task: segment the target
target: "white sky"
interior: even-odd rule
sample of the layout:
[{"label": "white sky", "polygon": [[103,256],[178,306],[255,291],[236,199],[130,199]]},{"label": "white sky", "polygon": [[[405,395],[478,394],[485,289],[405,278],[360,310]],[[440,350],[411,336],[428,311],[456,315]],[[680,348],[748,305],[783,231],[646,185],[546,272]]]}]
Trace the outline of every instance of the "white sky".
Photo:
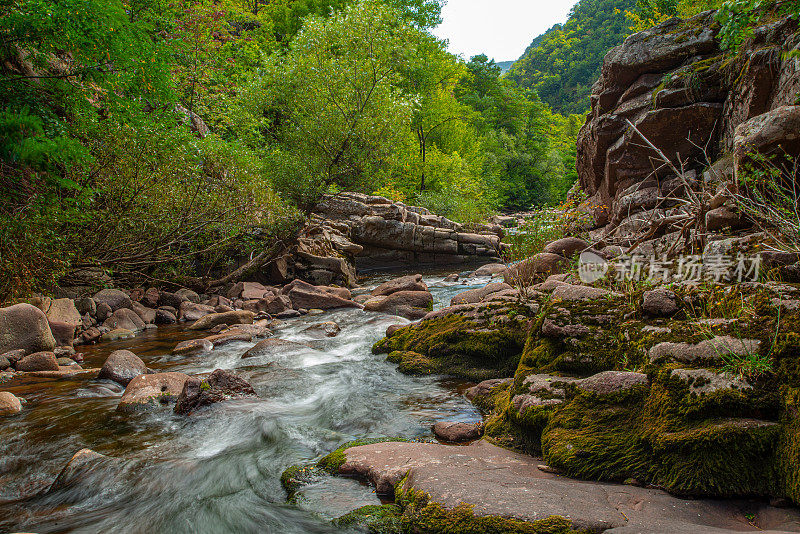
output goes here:
[{"label": "white sky", "polygon": [[466,59],[474,55],[483,53],[496,61],[517,60],[533,39],[555,24],[565,22],[570,10],[577,0],[448,0],[442,11],[443,23],[432,32],[440,38],[448,39],[450,43],[449,49],[451,53],[462,55]]}]

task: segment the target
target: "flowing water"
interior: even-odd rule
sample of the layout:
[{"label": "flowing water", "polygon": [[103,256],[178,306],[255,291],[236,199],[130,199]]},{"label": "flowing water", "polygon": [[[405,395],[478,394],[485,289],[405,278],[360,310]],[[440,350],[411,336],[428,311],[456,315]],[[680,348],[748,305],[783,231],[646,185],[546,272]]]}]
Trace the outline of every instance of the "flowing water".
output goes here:
[{"label": "flowing water", "polygon": [[[128,415],[114,411],[124,388],[108,380],[77,380],[17,379],[0,387],[26,399],[22,414],[0,420],[0,532],[215,532],[310,533],[338,531],[327,520],[362,505],[380,503],[371,488],[354,480],[332,478],[305,488],[297,504],[288,505],[278,477],[291,464],[311,461],[352,439],[385,436],[431,439],[430,424],[440,420],[479,421],[480,415],[461,393],[470,384],[441,377],[412,377],[401,374],[381,355],[371,355],[371,345],[381,338],[389,325],[409,322],[398,317],[355,310],[344,310],[287,320],[274,337],[305,343],[309,348],[291,348],[266,357],[246,359],[239,357],[256,342],[231,344],[199,357],[176,357],[169,355],[176,342],[198,336],[179,327],[164,327],[129,340],[83,348],[86,367],[99,367],[110,352],[122,348],[134,351],[151,369],[196,374],[231,368],[255,387],[260,399],[222,403],[188,418],[165,411]],[[59,491],[46,491],[64,464],[81,448],[89,448],[113,458],[104,460],[77,484]],[[471,279],[467,284],[442,282],[442,276],[425,276],[438,308],[447,304],[455,293],[485,284],[487,280]],[[321,339],[303,330],[322,321],[335,321],[342,327],[338,337]],[[372,286],[383,280],[373,277]]]}]

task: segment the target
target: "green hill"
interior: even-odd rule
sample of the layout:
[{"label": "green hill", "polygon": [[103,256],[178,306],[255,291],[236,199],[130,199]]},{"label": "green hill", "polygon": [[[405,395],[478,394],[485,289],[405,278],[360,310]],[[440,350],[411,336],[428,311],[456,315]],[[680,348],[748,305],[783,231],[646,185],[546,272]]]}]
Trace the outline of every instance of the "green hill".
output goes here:
[{"label": "green hill", "polygon": [[604,55],[611,48],[621,43],[628,32],[629,21],[625,18],[624,11],[635,8],[636,0],[580,0],[572,10],[566,23],[556,25],[534,39],[520,59],[513,65],[508,76],[523,87],[535,90],[543,101],[549,104],[556,111],[567,114],[584,112],[588,107],[588,96],[592,85],[598,76]]}]

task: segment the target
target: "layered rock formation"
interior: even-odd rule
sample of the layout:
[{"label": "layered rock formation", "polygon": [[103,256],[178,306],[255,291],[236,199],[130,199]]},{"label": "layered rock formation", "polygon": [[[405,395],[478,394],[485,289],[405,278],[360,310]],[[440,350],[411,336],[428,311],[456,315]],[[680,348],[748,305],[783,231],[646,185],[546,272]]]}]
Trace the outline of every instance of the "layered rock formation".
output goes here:
[{"label": "layered rock formation", "polygon": [[268,267],[268,275],[273,283],[282,283],[296,277],[317,284],[356,285],[356,269],[389,268],[423,264],[455,264],[476,261],[496,261],[502,250],[501,239],[503,232],[499,225],[479,225],[469,228],[422,208],[391,201],[383,197],[354,193],[341,193],[335,196],[325,196],[318,204],[309,224],[303,231],[294,250]]},{"label": "layered rock formation", "polygon": [[[800,61],[790,53],[800,44],[796,21],[789,19],[775,20],[755,29],[752,37],[738,53],[721,51],[713,11],[682,21],[674,18],[652,29],[630,36],[623,44],[609,51],[591,97],[591,113],[578,137],[578,168],[581,186],[590,197],[589,204],[598,227],[605,227],[601,236],[628,246],[656,220],[688,212],[679,199],[691,198],[687,184],[705,201],[705,221],[711,231],[728,226],[736,227],[740,221],[730,205],[725,206],[725,191],[737,167],[750,151],[769,153],[779,148],[796,157],[800,150],[796,132],[800,111],[796,104],[800,87]],[[676,168],[685,171],[682,179],[641,136],[658,148]],[[667,226],[661,234],[679,229]]]}]

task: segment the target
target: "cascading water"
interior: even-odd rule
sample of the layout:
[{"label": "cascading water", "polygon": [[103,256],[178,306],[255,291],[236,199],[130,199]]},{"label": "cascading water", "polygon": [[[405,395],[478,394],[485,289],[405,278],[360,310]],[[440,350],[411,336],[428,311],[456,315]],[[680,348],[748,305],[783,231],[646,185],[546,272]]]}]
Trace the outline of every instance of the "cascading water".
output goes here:
[{"label": "cascading water", "polygon": [[[4,419],[0,431],[0,532],[242,532],[309,533],[338,531],[327,520],[363,505],[380,503],[371,488],[354,480],[338,479],[305,488],[297,504],[288,504],[278,477],[286,467],[316,458],[355,438],[383,437],[432,438],[429,425],[441,419],[480,420],[479,412],[460,395],[466,384],[440,377],[413,377],[402,375],[381,355],[373,355],[370,349],[390,325],[409,322],[402,318],[357,310],[343,310],[288,320],[274,336],[306,345],[290,345],[268,356],[241,359],[241,355],[255,343],[236,343],[195,358],[169,355],[176,342],[197,336],[177,327],[159,329],[133,339],[84,349],[88,367],[98,367],[110,352],[122,347],[134,351],[151,369],[195,374],[230,368],[252,384],[261,398],[223,403],[189,417],[175,415],[169,410],[131,415],[114,411],[124,388],[106,380],[16,380],[3,388],[28,400],[21,415]],[[70,457],[84,447],[109,456],[82,476],[79,484],[47,493],[47,488]],[[458,292],[485,284],[487,279],[470,279],[468,284],[443,282],[441,277],[425,277],[438,309]],[[331,339],[304,330],[322,321],[336,321],[342,331]]]}]

